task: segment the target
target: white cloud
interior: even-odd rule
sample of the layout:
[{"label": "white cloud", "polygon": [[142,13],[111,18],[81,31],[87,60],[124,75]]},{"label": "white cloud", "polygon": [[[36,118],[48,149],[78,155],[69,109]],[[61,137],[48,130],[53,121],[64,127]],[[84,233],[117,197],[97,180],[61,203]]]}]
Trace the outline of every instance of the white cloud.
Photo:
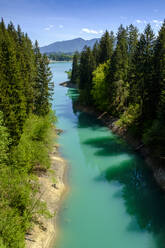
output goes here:
[{"label": "white cloud", "polygon": [[55,25],[50,25],[47,27],[43,29],[47,31],[48,31],[52,29],[54,26]]},{"label": "white cloud", "polygon": [[158,25],[163,23],[163,21],[156,20],[152,20],[153,23],[158,24]]},{"label": "white cloud", "polygon": [[90,34],[102,34],[103,32],[103,30],[99,30],[99,31],[86,28],[84,28],[80,31]]},{"label": "white cloud", "polygon": [[64,26],[63,25],[59,25],[59,28],[63,28]]},{"label": "white cloud", "polygon": [[145,24],[148,23],[144,20],[137,19],[136,22],[139,24]]},{"label": "white cloud", "polygon": [[136,20],[137,23],[142,23],[142,21],[140,20]]},{"label": "white cloud", "polygon": [[153,21],[152,19],[152,22],[155,27],[155,28],[159,29],[161,25],[162,23],[163,25],[163,21],[159,21],[161,20],[154,19]]}]

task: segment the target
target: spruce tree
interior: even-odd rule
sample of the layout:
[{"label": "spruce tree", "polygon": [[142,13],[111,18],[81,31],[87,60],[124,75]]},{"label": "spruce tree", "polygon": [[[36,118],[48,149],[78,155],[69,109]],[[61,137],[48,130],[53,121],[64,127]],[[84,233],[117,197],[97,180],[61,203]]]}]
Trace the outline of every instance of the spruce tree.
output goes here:
[{"label": "spruce tree", "polygon": [[103,63],[110,59],[112,57],[114,44],[114,37],[113,32],[111,32],[111,36],[107,30],[106,31],[102,37],[100,41],[99,48],[99,63]]},{"label": "spruce tree", "polygon": [[126,82],[127,78],[128,70],[128,45],[127,34],[127,30],[121,25],[118,30],[117,39],[117,43],[116,47],[112,61],[113,75],[113,80],[115,81],[122,80]]},{"label": "spruce tree", "polygon": [[124,108],[127,104],[128,92],[128,81],[127,83],[128,77],[128,70],[129,66],[128,61],[128,47],[127,30],[121,25],[118,30],[117,38],[117,42],[115,50],[112,56],[112,58],[109,64],[109,72],[107,76],[107,81],[109,81],[109,87],[108,92],[109,90],[110,106],[110,111],[112,111],[115,115],[119,115],[124,109]]},{"label": "spruce tree", "polygon": [[94,70],[95,66],[95,62],[94,59],[93,54],[90,48],[85,46],[81,54],[80,61],[80,67],[79,65],[80,71],[80,76],[79,87],[81,91],[82,89],[82,94],[83,101],[86,97],[86,100],[89,104],[91,101],[91,97],[92,79],[92,74]]},{"label": "spruce tree", "polygon": [[[155,106],[158,106],[157,111],[158,111],[158,115],[160,119],[164,119],[165,121],[165,20],[160,30],[156,41],[154,59],[154,72],[155,70],[154,77],[154,96],[153,101]],[[156,104],[159,103],[158,105]]]},{"label": "spruce tree", "polygon": [[76,84],[74,85],[78,85],[79,81],[79,54],[80,53],[76,52],[73,57],[72,69],[71,78],[71,83]]},{"label": "spruce tree", "polygon": [[129,91],[129,103],[133,102],[134,101],[135,91],[134,93],[135,88],[133,84],[135,80],[135,75],[136,71],[135,67],[134,58],[136,59],[135,54],[137,48],[138,42],[138,38],[139,34],[138,33],[138,29],[134,26],[132,24],[127,28],[128,32],[128,61],[129,65],[128,69],[128,73]]},{"label": "spruce tree", "polygon": [[129,65],[131,65],[133,56],[134,56],[135,52],[138,42],[138,36],[139,36],[137,27],[136,27],[131,24],[132,25],[128,26],[127,30],[128,34],[128,47],[129,61]]},{"label": "spruce tree", "polygon": [[151,120],[151,119],[155,114],[155,108],[153,100],[154,98],[154,89],[153,76],[154,68],[153,63],[154,53],[155,37],[150,25],[148,24],[145,29],[144,34],[141,35],[140,40],[137,47],[133,61],[135,65],[134,70],[135,68],[135,76],[134,81],[132,87],[134,87],[134,97],[134,101],[138,102],[141,104],[142,110],[142,117],[141,115],[142,120],[141,121],[147,120]]},{"label": "spruce tree", "polygon": [[94,59],[95,63],[95,67],[97,67],[99,64],[99,44],[97,40],[93,47],[93,52],[92,50]]},{"label": "spruce tree", "polygon": [[13,140],[13,143],[16,144],[20,137],[25,119],[26,119],[26,100],[23,92],[24,90],[23,83],[23,79],[21,76],[20,68],[19,64],[17,60],[17,50],[15,41],[10,33],[4,28],[4,24],[2,23],[0,24],[1,30],[0,47],[1,47],[0,54],[0,70],[1,74],[0,81],[1,94],[0,97],[0,110],[2,110],[4,114],[4,120],[7,127]]},{"label": "spruce tree", "polygon": [[51,73],[49,65],[49,61],[46,55],[41,55],[38,44],[38,43],[36,40],[34,49],[35,55],[35,60],[37,69],[36,73],[36,77],[34,89],[35,98],[34,103],[34,112],[35,114],[44,116],[44,115],[48,114],[50,107],[50,102],[53,92],[52,73]]}]

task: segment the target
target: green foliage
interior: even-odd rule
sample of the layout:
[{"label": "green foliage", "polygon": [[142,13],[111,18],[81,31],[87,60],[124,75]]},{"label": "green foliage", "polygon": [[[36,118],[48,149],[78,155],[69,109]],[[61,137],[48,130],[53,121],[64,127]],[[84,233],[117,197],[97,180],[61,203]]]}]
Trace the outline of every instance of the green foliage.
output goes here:
[{"label": "green foliage", "polygon": [[141,114],[141,106],[138,104],[134,105],[129,105],[129,106],[120,117],[118,121],[117,120],[115,124],[118,125],[116,126],[127,128],[132,127],[133,124],[134,126],[136,122]]},{"label": "green foliage", "polygon": [[50,163],[49,152],[52,146],[53,141],[52,126],[52,122],[50,114],[44,117],[40,117],[35,115],[31,115],[26,121],[24,127],[23,133],[21,137],[20,141],[17,147],[13,150],[13,154],[16,167],[20,167],[25,169],[29,172],[33,171],[34,170],[36,165],[40,165],[40,169],[46,169],[50,167]]},{"label": "green foliage", "polygon": [[0,86],[1,90],[0,97],[0,110],[3,110],[5,123],[8,128],[11,135],[12,135],[13,143],[17,143],[21,134],[22,129],[24,122],[26,118],[26,101],[25,97],[23,93],[24,90],[23,79],[21,76],[21,71],[20,62],[17,57],[17,45],[12,34],[5,29],[1,29],[0,32],[0,73]]},{"label": "green foliage", "polygon": [[51,71],[50,70],[49,63],[48,59],[46,55],[41,55],[40,51],[39,50],[38,42],[36,40],[34,50],[35,51],[35,55],[37,70],[36,80],[35,89],[34,109],[34,113],[38,115],[42,115],[43,116],[48,114],[50,108],[50,104],[49,103],[53,94],[54,86],[53,82],[51,81],[52,77]]},{"label": "green foliage", "polygon": [[9,135],[7,129],[4,125],[3,116],[2,112],[0,112],[0,165],[2,165],[2,166],[6,164],[8,160],[9,146],[10,142]]},{"label": "green foliage", "polygon": [[49,62],[46,56],[39,53],[37,41],[34,50],[30,40],[27,35],[22,32],[19,25],[17,31],[11,22],[6,29],[3,19],[0,23],[0,119],[0,210],[0,248],[21,248],[25,247],[25,234],[32,224],[32,220],[40,214],[50,217],[51,216],[46,207],[46,203],[40,201],[39,187],[35,173],[39,170],[46,170],[50,165],[49,152],[52,146],[54,136],[52,131],[55,121],[54,113],[50,112],[50,100],[52,95],[53,85],[51,81],[51,74],[49,66]]},{"label": "green foliage", "polygon": [[79,54],[80,53],[76,52],[73,57],[72,69],[71,74],[71,83],[72,83],[76,85],[80,84],[79,83]]},{"label": "green foliage", "polygon": [[6,125],[12,138],[12,144],[17,145],[19,141],[23,128],[25,121],[27,117],[30,112],[34,112],[39,115],[46,115],[49,111],[49,101],[50,101],[53,89],[53,85],[51,79],[51,75],[48,58],[44,55],[41,55],[38,47],[38,43],[36,42],[34,49],[30,40],[27,35],[22,32],[19,25],[17,30],[15,30],[14,26],[11,22],[6,29],[5,25],[3,21],[0,24],[0,86],[1,90],[0,95],[0,110],[3,111],[5,125]]},{"label": "green foliage", "polygon": [[71,61],[73,59],[73,55],[72,54],[62,53],[50,53],[52,54],[47,54],[48,58],[54,61]]},{"label": "green foliage", "polygon": [[92,73],[95,67],[95,63],[92,51],[91,50],[89,47],[84,47],[84,49],[81,54],[79,69],[79,79],[80,77],[79,84],[79,89],[81,90],[81,94],[80,94],[82,102],[87,102],[89,105],[91,102],[91,97],[92,79]]},{"label": "green foliage", "polygon": [[[34,176],[33,172],[37,170],[44,170],[48,168],[50,164],[49,153],[53,141],[52,128],[52,115],[43,117],[39,117],[32,114],[26,121],[20,141],[17,146],[12,148],[12,152],[8,153],[8,140],[4,139],[5,146],[3,145],[4,149],[3,154],[5,154],[4,159],[0,164],[0,205],[1,209],[0,214],[0,235],[3,242],[6,247],[24,247],[24,238],[26,230],[31,226],[32,219],[35,215],[40,214],[44,215],[47,217],[52,217],[46,207],[46,203],[40,202],[40,198],[36,198],[39,188],[36,177]],[[0,128],[3,137],[9,137],[4,126],[1,123]]]},{"label": "green foliage", "polygon": [[113,53],[114,41],[114,36],[112,31],[110,35],[108,31],[106,31],[102,37],[100,41],[99,48],[99,63],[103,63],[110,59],[111,59]]},{"label": "green foliage", "polygon": [[106,75],[107,65],[105,62],[104,64],[100,64],[93,73],[93,86],[91,92],[92,96],[94,100],[95,105],[97,106],[99,110],[104,111],[106,111],[108,109],[109,101],[107,93],[107,90],[108,86],[106,82]]},{"label": "green foliage", "polygon": [[83,52],[80,54],[79,77],[80,80],[79,85],[80,94],[79,101],[84,104],[89,105],[93,104],[98,110],[107,112],[112,116],[120,118],[115,124],[126,129],[127,129],[143,140],[146,144],[150,145],[155,152],[156,156],[161,157],[164,153],[163,148],[165,144],[165,71],[165,20],[156,38],[150,24],[146,25],[144,32],[140,34],[135,26],[131,25],[125,28],[121,25],[118,30],[117,37],[107,31],[103,35],[99,43],[95,44],[91,55],[91,50],[85,47]]},{"label": "green foliage", "polygon": [[72,74],[72,69],[68,70],[70,71],[65,71],[66,75],[67,73],[67,77],[70,81],[71,80]]},{"label": "green foliage", "polygon": [[164,160],[165,154],[165,149],[164,151],[165,143],[165,133],[164,122],[163,122],[159,120],[154,120],[152,126],[146,130],[145,131],[143,134],[143,140],[144,144],[146,144],[151,147],[153,151],[153,155],[158,156],[156,157],[163,158]]},{"label": "green foliage", "polygon": [[165,110],[164,112],[165,106],[165,20],[160,30],[158,37],[156,41],[155,49],[154,64],[155,65],[154,70],[155,71],[154,76],[154,96],[153,100],[155,105],[157,105],[158,103],[157,113],[159,117],[159,119],[161,118],[165,119]]},{"label": "green foliage", "polygon": [[99,64],[100,54],[99,43],[96,41],[95,45],[94,43],[93,51],[92,51],[95,63],[96,68]]},{"label": "green foliage", "polygon": [[111,78],[112,82],[115,81],[123,80],[124,82],[127,80],[128,68],[128,49],[127,30],[121,25],[118,30],[117,39],[117,44],[114,52],[112,57],[111,68]]},{"label": "green foliage", "polygon": [[14,247],[19,248],[23,248],[25,247],[24,238],[25,233],[22,228],[21,223],[22,223],[22,219],[21,218],[17,212],[10,208],[8,208],[4,210],[1,210],[0,215],[0,228],[1,236],[3,237],[3,241],[1,238],[0,246],[1,248],[5,247],[6,248],[10,248]]},{"label": "green foliage", "polygon": [[124,80],[120,80],[113,82],[113,95],[110,96],[112,96],[110,110],[111,108],[111,110],[115,116],[119,116],[125,109],[127,105],[127,101],[129,94],[129,85],[128,83],[123,81]]}]

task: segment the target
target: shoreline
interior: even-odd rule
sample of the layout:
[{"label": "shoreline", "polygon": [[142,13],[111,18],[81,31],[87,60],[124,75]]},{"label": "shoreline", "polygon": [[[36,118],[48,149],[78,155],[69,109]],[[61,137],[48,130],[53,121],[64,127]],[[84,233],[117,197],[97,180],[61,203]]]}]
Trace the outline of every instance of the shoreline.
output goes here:
[{"label": "shoreline", "polygon": [[66,81],[59,84],[59,85],[64,87],[77,89],[77,87],[69,81]]},{"label": "shoreline", "polygon": [[[85,112],[93,115],[98,119],[100,119],[105,126],[109,128],[112,132],[116,134],[122,138],[133,148],[135,152],[142,156],[148,166],[152,171],[153,172],[153,176],[156,182],[163,191],[165,191],[165,170],[163,166],[163,162],[153,156],[152,153],[151,149],[143,144],[141,140],[139,140],[131,135],[128,131],[116,126],[115,123],[117,119],[109,115],[107,117],[107,112],[103,113],[97,110],[93,107],[82,106],[84,105],[77,103],[76,104],[75,109],[79,111]],[[69,87],[77,88],[68,81],[60,83],[61,86],[71,88]]]},{"label": "shoreline", "polygon": [[[41,200],[47,203],[47,207],[51,214],[55,213],[54,217],[48,219],[40,215],[39,218],[25,238],[25,248],[53,248],[57,235],[58,230],[57,226],[57,222],[58,214],[64,195],[67,191],[66,177],[67,171],[67,163],[62,157],[59,151],[59,145],[54,145],[51,153],[50,154],[51,162],[51,166],[49,170],[45,173],[39,176],[39,180],[41,196]],[[55,183],[53,180],[55,177]]]},{"label": "shoreline", "polygon": [[72,60],[67,61],[67,60],[60,61],[54,60],[50,60],[49,63],[55,63],[59,62],[57,63],[62,62],[62,63],[65,62],[72,62]]},{"label": "shoreline", "polygon": [[90,107],[84,106],[78,103],[75,108],[78,111],[80,111],[88,113],[93,115],[98,119],[100,119],[105,126],[109,128],[112,132],[125,140],[134,150],[137,153],[143,158],[148,166],[152,171],[153,172],[153,176],[156,182],[163,191],[165,191],[165,170],[162,165],[160,161],[156,158],[152,156],[152,151],[139,140],[134,137],[129,133],[125,130],[115,125],[115,123],[117,119],[109,115],[107,117],[106,113],[102,113],[92,107]]}]

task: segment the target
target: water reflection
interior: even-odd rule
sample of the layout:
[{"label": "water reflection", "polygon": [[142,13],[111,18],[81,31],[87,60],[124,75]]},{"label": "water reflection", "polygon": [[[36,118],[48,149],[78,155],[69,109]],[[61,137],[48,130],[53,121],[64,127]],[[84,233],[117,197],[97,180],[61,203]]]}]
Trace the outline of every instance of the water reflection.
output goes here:
[{"label": "water reflection", "polygon": [[[88,161],[92,158],[93,163],[99,168],[100,174],[95,180],[99,182],[106,180],[108,183],[116,182],[122,186],[122,190],[118,194],[114,194],[114,198],[123,198],[127,213],[132,217],[129,226],[126,228],[130,231],[146,231],[153,234],[158,248],[165,248],[165,197],[164,192],[162,192],[155,182],[151,171],[147,167],[145,163],[139,156],[134,154],[131,148],[126,145],[124,141],[114,135],[94,137],[90,137],[90,133],[88,133],[88,137],[84,137],[82,130],[78,131],[79,135],[81,147],[87,164],[93,164]],[[74,111],[77,115],[78,121],[77,125],[79,129],[97,130],[104,126],[93,116],[82,113],[76,113],[76,102],[74,97],[73,102],[73,107]],[[109,164],[104,165],[100,163],[102,157],[109,158]],[[91,148],[90,153],[92,153],[98,158],[94,160],[93,156],[89,156],[89,145]],[[115,161],[112,159],[115,155]]]},{"label": "water reflection", "polygon": [[[151,232],[158,237],[162,237],[158,241],[160,245],[165,244],[165,197],[163,192],[159,189],[154,180],[151,171],[146,169],[144,164],[140,159],[136,158],[134,162],[123,161],[117,168],[113,167],[106,169],[103,174],[107,181],[111,182],[112,181],[116,181],[123,185],[122,194],[125,204],[127,212],[131,215],[135,217],[138,224],[141,229]],[[137,226],[132,223],[128,228],[132,230],[137,227]],[[157,246],[159,247],[163,247],[165,246]]]}]

